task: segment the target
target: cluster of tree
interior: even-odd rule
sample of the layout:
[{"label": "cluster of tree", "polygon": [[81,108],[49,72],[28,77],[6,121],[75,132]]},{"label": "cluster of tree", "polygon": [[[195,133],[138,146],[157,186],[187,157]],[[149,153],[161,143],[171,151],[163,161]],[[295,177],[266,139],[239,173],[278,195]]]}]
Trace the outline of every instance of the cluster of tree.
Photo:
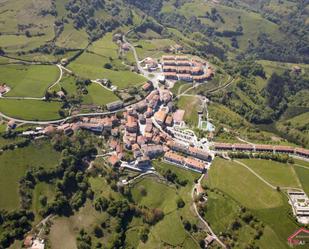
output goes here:
[{"label": "cluster of tree", "polygon": [[278,118],[286,109],[288,105],[288,98],[294,95],[298,92],[302,90],[309,89],[309,74],[304,74],[298,75],[287,70],[281,74],[273,73],[269,79],[266,86],[265,91],[268,106],[274,111],[275,118]]},{"label": "cluster of tree", "polygon": [[217,10],[216,8],[211,8],[211,11],[209,12],[207,11],[203,17],[209,19],[214,22],[219,21],[222,23],[226,23],[225,22],[223,18]]},{"label": "cluster of tree", "polygon": [[[133,217],[141,217],[143,220],[143,222],[149,225],[155,225],[159,221],[163,219],[164,213],[159,209],[150,209],[146,207],[137,205],[131,202],[129,202],[125,199],[121,200],[115,200],[111,197],[108,198],[104,197],[98,197],[94,202],[94,207],[97,211],[102,212],[107,212],[110,216],[114,218],[118,224],[114,232],[114,236],[108,243],[108,248],[121,248],[124,244],[125,236],[125,232],[129,223]],[[95,228],[94,232],[96,237],[100,237],[104,236],[104,231],[107,227],[106,222],[99,227]],[[140,239],[144,242],[146,242],[148,238],[149,229],[145,226],[140,232]]]},{"label": "cluster of tree", "polygon": [[262,159],[271,160],[283,163],[292,163],[293,165],[294,161],[293,158],[291,158],[288,154],[270,153],[265,152],[261,153],[255,153],[237,152],[229,152],[228,155],[231,158],[257,158]]},{"label": "cluster of tree", "polygon": [[19,148],[26,147],[30,142],[30,140],[28,139],[23,139],[19,141],[15,141],[11,143],[3,145],[4,146],[1,146],[0,150],[4,151],[7,150],[14,150],[15,148]]},{"label": "cluster of tree", "polygon": [[24,234],[31,230],[31,223],[34,219],[34,214],[31,212],[23,210],[17,211],[8,212],[6,211],[0,210],[0,225],[1,229],[0,234],[0,248],[8,248],[13,244],[16,239],[20,240],[23,239]]},{"label": "cluster of tree", "polygon": [[161,34],[164,28],[163,26],[159,24],[153,19],[148,17],[137,27],[136,27],[135,31],[144,33],[145,31],[146,33],[147,29],[150,29],[154,31],[159,34]]},{"label": "cluster of tree", "polygon": [[188,180],[186,179],[181,179],[176,175],[178,174],[176,174],[169,169],[163,172],[162,173],[163,177],[167,179],[167,181],[168,181],[175,184],[179,184],[181,186],[186,186],[188,182]]},{"label": "cluster of tree", "polygon": [[[87,32],[91,42],[103,36],[107,32],[111,31],[122,25],[129,25],[133,23],[133,18],[132,13],[129,9],[120,7],[118,2],[107,2],[103,0],[89,0],[85,1],[79,0],[69,0],[65,6],[67,11],[69,12],[67,16],[68,18],[73,20],[73,24],[76,29],[80,29],[84,28]],[[106,10],[106,12],[110,13],[110,16],[105,17],[101,18],[96,17],[95,13],[101,10]]]}]

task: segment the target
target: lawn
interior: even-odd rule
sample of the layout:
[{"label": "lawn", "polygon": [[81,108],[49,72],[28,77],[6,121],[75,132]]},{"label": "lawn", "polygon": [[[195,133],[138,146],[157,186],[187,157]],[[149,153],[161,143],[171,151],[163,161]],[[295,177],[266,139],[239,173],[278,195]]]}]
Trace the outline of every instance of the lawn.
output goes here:
[{"label": "lawn", "polygon": [[47,120],[55,120],[61,118],[58,112],[62,106],[61,102],[48,102],[36,100],[24,100],[4,99],[0,99],[0,112],[8,116],[20,119],[31,120],[38,120],[42,121]]},{"label": "lawn", "polygon": [[185,110],[184,121],[191,126],[193,126],[194,127],[198,125],[198,109],[201,105],[201,101],[196,97],[186,96],[182,96],[178,99],[177,104],[178,108],[181,109]]},{"label": "lawn", "polygon": [[56,66],[44,65],[6,65],[0,67],[0,73],[2,82],[6,83],[11,89],[5,96],[30,97],[43,97],[49,85],[50,85],[58,79],[59,75],[59,70]]},{"label": "lawn", "polygon": [[243,160],[239,160],[248,166],[267,181],[271,183],[271,184],[275,186],[286,187],[301,187],[292,165],[286,164],[281,163],[269,160],[255,159],[247,159]]},{"label": "lawn", "polygon": [[0,182],[0,207],[9,210],[14,209],[19,206],[18,183],[19,179],[25,174],[26,170],[32,167],[38,167],[51,168],[56,166],[60,155],[52,149],[50,143],[41,141],[34,144],[32,144],[24,148],[21,148],[10,151],[5,151],[0,157],[0,169],[1,173]]},{"label": "lawn", "polygon": [[88,91],[88,94],[84,96],[83,101],[84,104],[107,105],[105,104],[119,100],[118,98],[113,92],[106,89],[100,85],[95,83],[92,83],[91,85],[87,87]]}]

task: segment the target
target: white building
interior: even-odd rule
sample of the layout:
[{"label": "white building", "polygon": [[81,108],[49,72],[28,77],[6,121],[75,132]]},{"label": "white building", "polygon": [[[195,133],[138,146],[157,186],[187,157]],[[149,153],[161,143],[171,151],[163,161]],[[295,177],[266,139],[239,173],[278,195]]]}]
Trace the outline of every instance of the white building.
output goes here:
[{"label": "white building", "polygon": [[289,198],[289,202],[292,207],[293,213],[296,217],[298,221],[299,222],[305,224],[309,224],[309,199],[306,193],[302,192],[292,191],[288,191]]}]

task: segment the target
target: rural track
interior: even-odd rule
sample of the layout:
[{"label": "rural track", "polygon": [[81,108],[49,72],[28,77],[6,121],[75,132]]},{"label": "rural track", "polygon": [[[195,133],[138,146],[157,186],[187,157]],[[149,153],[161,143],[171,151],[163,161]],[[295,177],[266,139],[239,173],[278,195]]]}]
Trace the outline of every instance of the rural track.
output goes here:
[{"label": "rural track", "polygon": [[283,190],[293,190],[304,191],[300,188],[294,187],[278,186],[275,186],[273,185],[258,174],[248,166],[245,164],[237,160],[233,160],[233,161],[242,166],[248,170],[263,182],[268,186],[274,190],[278,189],[276,188],[278,187]]},{"label": "rural track", "polygon": [[197,216],[203,224],[204,224],[208,231],[211,235],[217,242],[221,247],[225,249],[227,248],[226,246],[218,237],[213,231],[208,223],[199,213],[195,202],[194,201],[194,193],[197,188],[198,190],[198,187],[201,183],[202,178],[203,180],[204,174],[202,174],[200,178],[199,178],[197,183],[193,186],[191,193],[191,198],[192,196],[194,210]]}]

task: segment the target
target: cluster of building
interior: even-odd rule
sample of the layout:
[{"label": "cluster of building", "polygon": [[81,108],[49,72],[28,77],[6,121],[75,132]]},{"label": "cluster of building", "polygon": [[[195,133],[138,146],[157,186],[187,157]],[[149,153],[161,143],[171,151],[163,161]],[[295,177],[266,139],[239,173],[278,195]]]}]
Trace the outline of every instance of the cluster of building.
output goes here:
[{"label": "cluster of building", "polygon": [[177,165],[181,167],[187,168],[198,172],[201,173],[205,171],[205,169],[208,169],[209,164],[213,158],[213,156],[207,151],[203,149],[189,145],[190,146],[186,145],[171,140],[167,142],[167,146],[169,147],[169,151],[165,152],[164,159],[169,162]]},{"label": "cluster of building", "polygon": [[180,80],[190,82],[203,82],[209,79],[213,76],[213,70],[208,66],[197,60],[189,60],[187,56],[172,56],[166,55],[162,57],[162,70],[166,80]]},{"label": "cluster of building", "polygon": [[298,191],[288,191],[289,201],[289,202],[292,207],[293,213],[296,218],[297,218],[298,222],[305,224],[309,224],[309,199],[306,193]]},{"label": "cluster of building", "polygon": [[258,144],[241,144],[221,143],[214,143],[213,146],[215,150],[225,150],[234,151],[255,152],[263,152],[282,153],[293,154],[298,156],[305,157],[309,158],[309,150],[304,148],[287,146],[276,145]]},{"label": "cluster of building", "polygon": [[142,167],[150,164],[150,160],[162,155],[165,150],[165,144],[168,138],[167,134],[154,125],[154,117],[156,117],[161,124],[165,123],[168,114],[161,115],[162,110],[159,108],[162,103],[168,104],[172,100],[171,95],[167,95],[167,93],[163,91],[153,90],[144,100],[127,109],[124,113],[123,125],[125,126],[125,132],[123,138],[123,142],[126,149],[132,151],[133,155],[138,167]]}]

